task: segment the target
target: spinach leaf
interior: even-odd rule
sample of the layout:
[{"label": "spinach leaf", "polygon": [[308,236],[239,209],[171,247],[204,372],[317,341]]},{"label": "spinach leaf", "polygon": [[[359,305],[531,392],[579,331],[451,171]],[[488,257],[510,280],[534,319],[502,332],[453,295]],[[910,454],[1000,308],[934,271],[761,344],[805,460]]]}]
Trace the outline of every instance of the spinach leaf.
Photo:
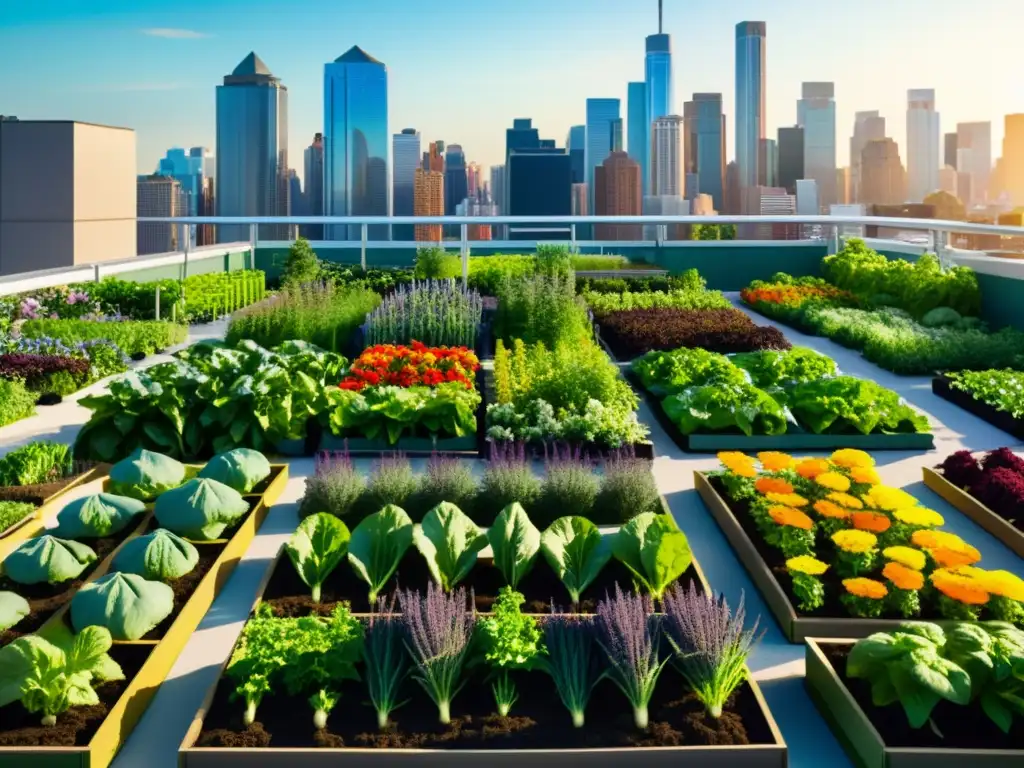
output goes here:
[{"label": "spinach leaf", "polygon": [[422,523],[416,525],[413,534],[415,545],[426,560],[433,578],[447,593],[466,577],[476,562],[479,551],[487,546],[487,538],[476,524],[456,506],[448,502],[441,502],[424,516]]},{"label": "spinach leaf", "polygon": [[406,512],[396,505],[390,504],[379,511],[364,518],[352,532],[348,548],[349,562],[358,574],[370,586],[369,601],[374,603],[413,541],[413,522]]},{"label": "spinach leaf", "polygon": [[514,591],[520,580],[531,570],[540,551],[541,533],[530,520],[522,506],[516,501],[503,508],[486,534],[492,549],[494,564],[501,572]]},{"label": "spinach leaf", "polygon": [[683,574],[692,564],[692,554],[686,537],[669,514],[641,513],[623,526],[613,539],[613,555],[628,568],[651,596],[660,600],[665,589]]},{"label": "spinach leaf", "polygon": [[541,547],[547,561],[566,587],[574,605],[579,603],[581,593],[587,588],[611,557],[612,552],[610,540],[601,534],[596,525],[585,518],[577,516],[566,516],[555,521],[541,535]]},{"label": "spinach leaf", "polygon": [[344,558],[347,553],[351,534],[346,525],[338,518],[326,512],[320,512],[303,519],[285,547],[287,553],[300,578],[310,587],[313,601],[319,604],[322,584]]}]

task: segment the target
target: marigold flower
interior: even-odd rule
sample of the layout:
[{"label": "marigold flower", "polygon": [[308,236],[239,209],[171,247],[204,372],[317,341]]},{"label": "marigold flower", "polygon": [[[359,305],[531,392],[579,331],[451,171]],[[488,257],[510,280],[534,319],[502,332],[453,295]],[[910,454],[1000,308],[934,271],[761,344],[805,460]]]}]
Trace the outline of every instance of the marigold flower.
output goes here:
[{"label": "marigold flower", "polygon": [[848,491],[851,485],[850,480],[845,476],[837,472],[829,471],[817,475],[814,479],[817,485],[833,491],[842,492]]},{"label": "marigold flower", "polygon": [[767,452],[758,452],[757,457],[765,470],[776,472],[786,470],[792,467],[794,462],[793,458],[787,454],[781,452],[767,451]]},{"label": "marigold flower", "polygon": [[914,507],[894,510],[894,516],[898,521],[908,525],[926,527],[937,527],[944,524],[944,519],[942,515],[933,510],[922,507]]},{"label": "marigold flower", "polygon": [[989,599],[989,593],[973,578],[944,569],[939,569],[932,574],[930,579],[936,588],[949,598],[968,605],[985,605]]},{"label": "marigold flower", "polygon": [[[972,565],[980,560],[980,555],[977,551],[959,550],[943,548],[928,549],[929,554],[936,563],[938,565],[943,568],[955,568]],[[977,558],[974,554],[978,554]]]},{"label": "marigold flower", "polygon": [[813,479],[819,475],[829,471],[829,463],[822,459],[809,458],[802,461],[795,468],[798,474],[806,479]]},{"label": "marigold flower", "polygon": [[788,571],[817,576],[824,573],[828,570],[829,565],[809,555],[803,555],[787,559],[786,566]]},{"label": "marigold flower", "polygon": [[740,452],[720,452],[717,457],[724,467],[734,474],[748,478],[753,478],[757,476],[757,471],[753,459]]},{"label": "marigold flower", "polygon": [[851,529],[839,530],[831,536],[832,540],[837,547],[842,550],[849,553],[859,554],[867,552],[874,548],[877,543],[877,537],[872,533],[866,531]]},{"label": "marigold flower", "polygon": [[977,551],[958,536],[949,532],[925,529],[916,531],[911,535],[911,543],[923,549],[947,549],[959,551],[970,550]]},{"label": "marigold flower", "polygon": [[874,486],[881,483],[881,479],[876,470],[870,467],[853,467],[849,469],[849,475],[852,481],[859,484],[865,484]]},{"label": "marigold flower", "polygon": [[834,492],[827,495],[827,499],[848,509],[858,510],[863,508],[863,503],[855,497],[849,494],[841,492]]},{"label": "marigold flower", "polygon": [[866,452],[856,449],[837,449],[830,457],[832,462],[842,467],[850,469],[857,468],[870,468],[874,466],[875,462],[873,458]]},{"label": "marigold flower", "polygon": [[809,503],[807,499],[800,495],[791,493],[789,494],[773,493],[771,492],[766,494],[766,498],[773,503],[785,506],[794,507],[801,507],[805,506]]},{"label": "marigold flower", "polygon": [[886,486],[879,485],[871,488],[862,498],[866,505],[888,511],[894,511],[916,506],[918,502],[914,497],[903,490]]},{"label": "marigold flower", "polygon": [[888,589],[884,584],[873,579],[860,577],[842,580],[843,585],[847,592],[855,596],[865,598],[878,600],[885,598],[888,594]]},{"label": "marigold flower", "polygon": [[896,562],[893,561],[886,564],[882,572],[883,576],[899,589],[916,591],[922,589],[924,582],[924,577],[920,572]]},{"label": "marigold flower", "polygon": [[[970,568],[971,572],[976,572],[975,579],[985,590],[991,594],[1024,603],[1024,580],[1014,574],[1004,570],[987,571],[977,568]],[[965,567],[957,570],[966,571],[970,567]]]},{"label": "marigold flower", "polygon": [[870,531],[876,533],[882,533],[889,529],[891,522],[888,517],[880,513],[871,511],[858,511],[852,513],[852,522],[855,529],[866,531]]},{"label": "marigold flower", "polygon": [[882,552],[883,556],[888,560],[895,562],[912,569],[920,571],[926,566],[926,557],[921,551],[905,546],[891,546],[886,548]]},{"label": "marigold flower", "polygon": [[780,525],[786,525],[804,530],[810,530],[813,526],[813,521],[805,514],[798,510],[782,506],[773,506],[768,512],[773,521]]},{"label": "marigold flower", "polygon": [[850,517],[851,513],[848,509],[842,507],[828,500],[818,500],[813,506],[814,510],[824,517],[838,519],[845,519]]},{"label": "marigold flower", "polygon": [[772,493],[777,494],[792,494],[794,490],[793,486],[783,478],[766,477],[759,477],[755,483],[755,488],[759,493],[766,494]]}]

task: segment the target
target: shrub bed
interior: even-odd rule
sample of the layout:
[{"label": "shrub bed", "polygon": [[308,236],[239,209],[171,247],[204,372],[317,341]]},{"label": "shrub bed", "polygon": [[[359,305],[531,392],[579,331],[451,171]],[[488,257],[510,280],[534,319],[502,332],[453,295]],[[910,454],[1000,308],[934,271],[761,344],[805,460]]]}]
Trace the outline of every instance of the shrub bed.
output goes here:
[{"label": "shrub bed", "polygon": [[90,378],[91,366],[88,359],[60,356],[25,354],[2,354],[0,358],[0,378],[21,380],[29,391],[41,394],[69,395],[87,384]]},{"label": "shrub bed", "polygon": [[122,320],[100,321],[61,319],[27,320],[21,327],[21,334],[28,339],[56,339],[67,345],[75,345],[84,341],[110,341],[128,356],[147,356],[184,342],[188,334],[188,326],[162,321],[144,321]]},{"label": "shrub bed", "polygon": [[0,379],[0,426],[5,426],[35,414],[35,405],[37,396],[29,392],[20,380]]}]

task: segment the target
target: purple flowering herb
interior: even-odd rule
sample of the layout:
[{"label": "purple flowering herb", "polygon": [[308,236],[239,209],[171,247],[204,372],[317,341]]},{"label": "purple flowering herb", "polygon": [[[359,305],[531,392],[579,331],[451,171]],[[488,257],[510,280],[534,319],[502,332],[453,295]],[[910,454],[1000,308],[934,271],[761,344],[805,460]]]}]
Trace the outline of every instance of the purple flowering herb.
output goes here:
[{"label": "purple flowering herb", "polygon": [[614,597],[607,597],[599,602],[597,608],[597,624],[600,636],[599,642],[610,662],[609,675],[631,703],[636,727],[646,729],[649,721],[648,706],[661,673],[671,657],[660,658],[661,620],[653,611],[653,602],[650,596],[625,593],[616,585]]},{"label": "purple flowering herb", "polygon": [[402,683],[408,672],[408,659],[404,646],[407,636],[405,620],[395,609],[396,598],[393,594],[390,599],[380,598],[376,605],[376,610],[368,618],[364,639],[365,674],[371,702],[377,712],[379,729],[385,730],[388,724],[390,713],[405,703],[398,700]]},{"label": "purple flowering herb", "polygon": [[427,585],[426,595],[410,590],[399,590],[399,602],[408,636],[406,644],[414,662],[414,678],[438,706],[439,720],[442,724],[450,724],[450,703],[463,686],[462,672],[476,623],[475,616],[467,610],[467,593],[463,587],[446,593],[432,582]]},{"label": "purple flowering herb", "polygon": [[549,653],[540,659],[541,667],[551,675],[561,700],[571,714],[573,725],[578,728],[584,725],[585,710],[594,687],[602,677],[595,642],[596,633],[593,618],[581,615],[553,613],[543,621],[544,643]]},{"label": "purple flowering herb", "polygon": [[758,620],[749,631],[744,629],[745,616],[744,601],[742,593],[736,611],[732,612],[724,596],[716,597],[712,594],[701,594],[692,582],[686,591],[677,585],[663,596],[663,605],[669,641],[673,648],[679,669],[697,697],[702,701],[711,717],[719,718],[730,695],[747,677],[746,660],[762,635],[757,634]]}]

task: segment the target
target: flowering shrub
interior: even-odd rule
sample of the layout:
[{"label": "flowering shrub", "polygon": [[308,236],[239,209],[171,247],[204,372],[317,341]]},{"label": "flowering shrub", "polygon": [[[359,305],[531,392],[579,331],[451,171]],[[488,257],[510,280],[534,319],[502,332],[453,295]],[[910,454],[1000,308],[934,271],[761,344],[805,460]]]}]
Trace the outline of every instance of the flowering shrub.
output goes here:
[{"label": "flowering shrub", "polygon": [[[980,552],[955,534],[939,529],[945,522],[940,514],[918,505],[917,500],[903,490],[882,485],[873,469],[873,458],[860,450],[838,450],[828,459],[798,459],[776,452],[763,452],[756,458],[735,451],[718,454],[724,470],[713,475],[724,487],[725,493],[749,518],[766,543],[779,553],[768,566],[789,573],[792,599],[800,612],[839,617],[985,619],[1024,623],[1024,580],[1009,573],[979,569]],[[1024,499],[1024,477],[1001,465],[987,473],[981,483],[992,485],[992,495],[1001,499],[1014,487]],[[1011,462],[1003,453],[996,461]]]},{"label": "flowering shrub", "polygon": [[819,305],[834,306],[855,306],[859,303],[854,295],[829,284],[823,280],[812,278],[803,278],[796,280],[780,272],[774,276],[772,282],[756,281],[741,291],[741,298],[744,303],[764,315],[800,325],[803,314],[808,307]]},{"label": "flowering shrub", "polygon": [[352,364],[347,374],[339,384],[342,389],[358,392],[369,386],[391,385],[401,387],[425,386],[435,387],[443,383],[459,383],[467,389],[473,389],[475,382],[475,373],[480,367],[479,360],[473,352],[465,347],[428,347],[416,340],[409,345],[377,345],[367,348]]},{"label": "flowering shrub", "polygon": [[47,318],[52,319],[79,319],[98,315],[100,310],[98,302],[92,299],[86,290],[65,286],[60,286],[43,290],[31,296],[23,297],[18,308],[18,314],[21,319],[34,320]]}]

